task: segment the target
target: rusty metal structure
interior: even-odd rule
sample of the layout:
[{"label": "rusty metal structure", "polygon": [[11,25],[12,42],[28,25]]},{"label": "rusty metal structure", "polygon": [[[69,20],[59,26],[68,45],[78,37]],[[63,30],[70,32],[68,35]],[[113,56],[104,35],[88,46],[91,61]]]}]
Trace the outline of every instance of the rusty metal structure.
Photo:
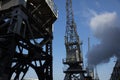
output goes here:
[{"label": "rusty metal structure", "polygon": [[118,59],[115,64],[115,65],[113,69],[113,71],[111,75],[110,80],[120,80],[120,59]]},{"label": "rusty metal structure", "polygon": [[12,79],[17,80],[23,80],[28,71],[30,67],[35,70],[39,80],[53,80],[53,73],[52,68],[53,70],[52,63],[52,48],[53,30],[52,32],[53,26],[52,26],[57,17],[58,16],[56,7],[53,1],[54,0],[0,0],[0,80],[8,80]]},{"label": "rusty metal structure", "polygon": [[65,39],[66,55],[66,59],[63,59],[63,63],[65,66],[64,72],[65,74],[64,80],[84,80],[85,78],[85,74],[84,76],[85,70],[83,70],[83,59],[80,47],[82,43],[81,44],[77,31],[76,27],[77,28],[75,23],[74,18],[72,7],[72,0],[66,0],[66,16],[67,14],[66,19],[67,19],[66,22],[66,26]]}]

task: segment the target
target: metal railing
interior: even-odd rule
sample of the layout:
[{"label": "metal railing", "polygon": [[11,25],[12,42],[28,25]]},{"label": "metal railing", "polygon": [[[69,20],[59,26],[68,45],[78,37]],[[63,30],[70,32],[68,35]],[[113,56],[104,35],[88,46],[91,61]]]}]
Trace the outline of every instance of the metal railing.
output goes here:
[{"label": "metal railing", "polygon": [[55,15],[57,18],[58,16],[58,11],[57,7],[53,1],[54,0],[45,0],[48,5],[51,9]]}]

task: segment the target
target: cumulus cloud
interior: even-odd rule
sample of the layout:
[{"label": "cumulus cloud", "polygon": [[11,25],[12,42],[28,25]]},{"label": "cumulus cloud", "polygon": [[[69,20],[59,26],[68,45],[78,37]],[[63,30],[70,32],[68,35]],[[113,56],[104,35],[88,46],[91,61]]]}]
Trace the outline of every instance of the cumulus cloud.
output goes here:
[{"label": "cumulus cloud", "polygon": [[90,23],[90,27],[93,32],[94,36],[95,37],[100,40],[100,43],[93,46],[90,51],[89,51],[87,55],[88,61],[89,64],[96,65],[101,63],[105,63],[109,61],[111,57],[116,56],[116,57],[120,57],[120,35],[119,37],[120,31],[120,20],[118,14],[115,12],[104,12],[106,13],[98,14],[96,15],[91,18]]}]

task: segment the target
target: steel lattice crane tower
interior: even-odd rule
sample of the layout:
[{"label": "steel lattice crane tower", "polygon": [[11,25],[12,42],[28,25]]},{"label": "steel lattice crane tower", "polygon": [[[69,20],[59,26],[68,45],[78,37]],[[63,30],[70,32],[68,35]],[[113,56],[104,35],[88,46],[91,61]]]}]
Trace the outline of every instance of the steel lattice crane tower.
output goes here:
[{"label": "steel lattice crane tower", "polygon": [[65,76],[64,80],[84,80],[84,76],[85,78],[84,74],[85,70],[84,72],[82,65],[83,67],[83,59],[80,47],[81,43],[79,39],[78,33],[77,32],[76,25],[74,21],[74,17],[72,7],[72,0],[66,0],[66,13],[67,15],[66,20],[67,18],[66,25],[65,39],[66,55],[66,59],[63,60],[63,64],[68,66],[66,68],[64,71],[65,75]]},{"label": "steel lattice crane tower", "polygon": [[52,48],[53,30],[53,26],[52,26],[54,22],[57,18],[57,10],[54,4],[53,0],[0,0],[0,80],[12,80],[10,79],[17,80],[23,80],[25,76],[29,70],[29,68],[32,68],[35,72],[38,77],[39,80],[53,80],[53,76],[52,57]]}]

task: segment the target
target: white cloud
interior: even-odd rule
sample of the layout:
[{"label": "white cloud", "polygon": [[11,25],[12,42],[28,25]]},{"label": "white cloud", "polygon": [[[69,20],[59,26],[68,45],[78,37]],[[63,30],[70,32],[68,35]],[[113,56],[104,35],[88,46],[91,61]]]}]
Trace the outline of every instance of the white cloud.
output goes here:
[{"label": "white cloud", "polygon": [[104,13],[97,15],[99,14],[97,14],[91,18],[90,22],[90,26],[93,31],[95,34],[97,33],[101,34],[99,33],[103,33],[104,30],[108,28],[117,27],[119,26],[118,21],[118,16],[116,12],[108,13],[110,12],[106,12]]},{"label": "white cloud", "polygon": [[88,55],[88,63],[90,63],[94,65],[100,64],[101,63],[105,63],[109,61],[111,57],[116,56],[114,57],[120,58],[120,36],[119,38],[120,30],[120,18],[116,12],[104,12],[106,13],[98,14],[97,15],[92,17],[89,24],[91,29],[92,29],[94,36],[95,37],[100,41],[100,43],[93,46],[89,52]]}]

